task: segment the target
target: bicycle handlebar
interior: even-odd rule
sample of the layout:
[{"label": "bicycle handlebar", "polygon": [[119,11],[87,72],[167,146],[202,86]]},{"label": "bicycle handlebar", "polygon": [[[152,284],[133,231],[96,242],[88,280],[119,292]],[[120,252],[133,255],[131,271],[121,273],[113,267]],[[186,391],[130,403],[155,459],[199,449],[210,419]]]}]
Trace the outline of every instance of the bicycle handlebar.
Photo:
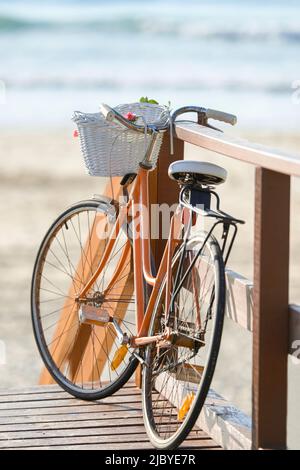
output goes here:
[{"label": "bicycle handlebar", "polygon": [[[119,113],[109,106],[103,103],[100,105],[100,109],[106,120],[110,122],[117,121],[129,129],[144,133],[145,131],[145,126],[143,125],[138,125],[136,124],[132,121],[130,121],[123,116]],[[153,133],[153,130],[150,125],[148,128],[147,126],[147,131],[148,135]]]},{"label": "bicycle handlebar", "polygon": [[[172,115],[172,122],[175,122],[176,118],[180,115],[185,113],[196,112],[198,115],[198,119],[200,123],[206,124],[208,119],[212,119],[224,122],[233,125],[235,125],[237,121],[237,117],[235,115],[228,113],[212,109],[195,106],[186,106],[176,110]],[[105,104],[101,104],[100,109],[104,116],[106,120],[110,122],[117,121],[129,129],[145,133],[145,126],[136,124],[132,121],[130,121],[123,116],[119,113],[109,106]],[[147,127],[147,133],[151,134],[155,131],[161,130],[165,130],[169,127],[168,125],[158,126],[151,126],[151,125]]]}]

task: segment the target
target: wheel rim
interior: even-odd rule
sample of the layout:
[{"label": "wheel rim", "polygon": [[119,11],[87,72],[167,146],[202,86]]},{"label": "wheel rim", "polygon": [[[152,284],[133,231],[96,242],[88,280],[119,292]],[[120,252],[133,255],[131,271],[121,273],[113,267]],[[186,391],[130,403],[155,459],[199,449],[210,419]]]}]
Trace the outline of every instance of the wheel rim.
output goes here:
[{"label": "wheel rim", "polygon": [[[150,437],[155,444],[167,445],[177,439],[180,434],[184,433],[192,414],[199,396],[205,377],[208,373],[207,361],[210,354],[211,342],[215,326],[217,298],[213,301],[211,319],[207,321],[205,338],[200,333],[202,327],[196,328],[192,327],[197,323],[197,309],[196,302],[192,301],[195,296],[195,276],[188,275],[184,284],[175,300],[175,315],[174,322],[177,322],[177,328],[187,332],[191,335],[192,331],[197,338],[205,339],[205,345],[200,347],[196,355],[189,357],[196,352],[188,348],[174,345],[168,350],[158,352],[156,345],[149,347],[146,355],[148,366],[145,371],[144,392],[146,419],[148,430]],[[193,271],[197,270],[200,274],[201,283],[198,288],[199,293],[201,326],[203,325],[208,309],[207,305],[211,304],[210,293],[214,284],[217,293],[219,281],[214,252],[210,244],[206,244],[201,255],[195,263]],[[188,268],[204,239],[200,238],[190,242],[183,265],[183,273],[187,272]],[[155,311],[160,313],[152,327],[151,334],[157,334],[162,328],[159,318],[164,311],[165,284],[161,290]],[[177,270],[180,253],[178,253],[172,268],[172,284]]]},{"label": "wheel rim", "polygon": [[[39,346],[45,363],[55,377],[72,388],[86,394],[98,391],[108,387],[120,378],[129,365],[131,356],[127,354],[117,369],[112,370],[111,364],[113,356],[120,345],[117,339],[115,331],[111,324],[104,326],[80,324],[78,313],[79,305],[76,298],[88,279],[94,274],[107,243],[107,239],[99,239],[99,235],[105,228],[108,233],[112,226],[106,212],[99,209],[97,203],[89,206],[74,208],[56,222],[45,239],[38,257],[34,276],[32,298],[34,323]],[[135,303],[132,273],[131,274],[132,252],[131,245],[125,263],[108,296],[101,296],[110,279],[128,241],[125,233],[121,231],[110,257],[102,273],[88,292],[89,304],[103,307],[117,318],[122,331],[128,334],[135,334]],[[93,249],[97,240],[97,250]]]}]

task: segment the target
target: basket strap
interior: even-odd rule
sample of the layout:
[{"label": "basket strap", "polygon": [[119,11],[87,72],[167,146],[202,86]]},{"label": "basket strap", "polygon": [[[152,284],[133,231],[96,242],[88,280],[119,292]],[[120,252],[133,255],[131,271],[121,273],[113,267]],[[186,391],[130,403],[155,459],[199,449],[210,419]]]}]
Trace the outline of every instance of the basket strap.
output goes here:
[{"label": "basket strap", "polygon": [[170,154],[173,155],[174,155],[174,137],[173,130],[174,130],[173,126],[173,122],[171,114],[170,109],[168,109],[169,119],[170,138]]}]

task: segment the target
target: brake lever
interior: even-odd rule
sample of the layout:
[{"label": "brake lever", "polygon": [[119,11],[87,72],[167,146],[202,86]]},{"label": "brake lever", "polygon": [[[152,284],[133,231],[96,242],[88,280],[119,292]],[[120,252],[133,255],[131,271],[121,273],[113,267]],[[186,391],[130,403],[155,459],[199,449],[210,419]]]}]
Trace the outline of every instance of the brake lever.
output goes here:
[{"label": "brake lever", "polygon": [[213,126],[207,122],[208,123],[204,124],[204,126],[220,132],[222,133],[224,132],[223,130],[218,128],[214,126]]},{"label": "brake lever", "polygon": [[220,132],[223,133],[223,130],[220,129],[212,125],[208,122],[208,119],[205,113],[198,113],[198,124],[212,129]]}]

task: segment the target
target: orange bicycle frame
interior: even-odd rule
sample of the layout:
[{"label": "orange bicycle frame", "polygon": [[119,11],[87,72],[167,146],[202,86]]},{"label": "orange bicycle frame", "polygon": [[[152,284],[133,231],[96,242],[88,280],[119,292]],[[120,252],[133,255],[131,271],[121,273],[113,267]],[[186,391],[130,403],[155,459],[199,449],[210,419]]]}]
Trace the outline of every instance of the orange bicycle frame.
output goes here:
[{"label": "orange bicycle frame", "polygon": [[[85,296],[101,273],[108,261],[121,228],[132,212],[133,256],[134,282],[135,292],[137,336],[132,340],[133,346],[141,346],[157,340],[157,337],[151,337],[147,336],[152,315],[158,293],[163,281],[166,275],[166,313],[170,304],[171,288],[171,264],[173,255],[176,248],[180,242],[182,225],[181,209],[178,207],[171,219],[169,237],[167,241],[161,262],[156,276],[153,275],[151,267],[151,248],[150,244],[151,240],[149,227],[150,223],[148,170],[141,168],[134,183],[127,203],[121,207],[118,216],[112,229],[105,249],[102,258],[96,271],[86,284],[78,296],[78,300],[84,300]],[[121,272],[124,261],[128,255],[128,251],[130,248],[130,240],[128,239],[111,280],[109,284],[105,290],[104,295],[108,293]],[[152,285],[152,290],[146,310],[144,312],[144,279],[148,285]],[[138,218],[136,212],[140,212]]]}]

